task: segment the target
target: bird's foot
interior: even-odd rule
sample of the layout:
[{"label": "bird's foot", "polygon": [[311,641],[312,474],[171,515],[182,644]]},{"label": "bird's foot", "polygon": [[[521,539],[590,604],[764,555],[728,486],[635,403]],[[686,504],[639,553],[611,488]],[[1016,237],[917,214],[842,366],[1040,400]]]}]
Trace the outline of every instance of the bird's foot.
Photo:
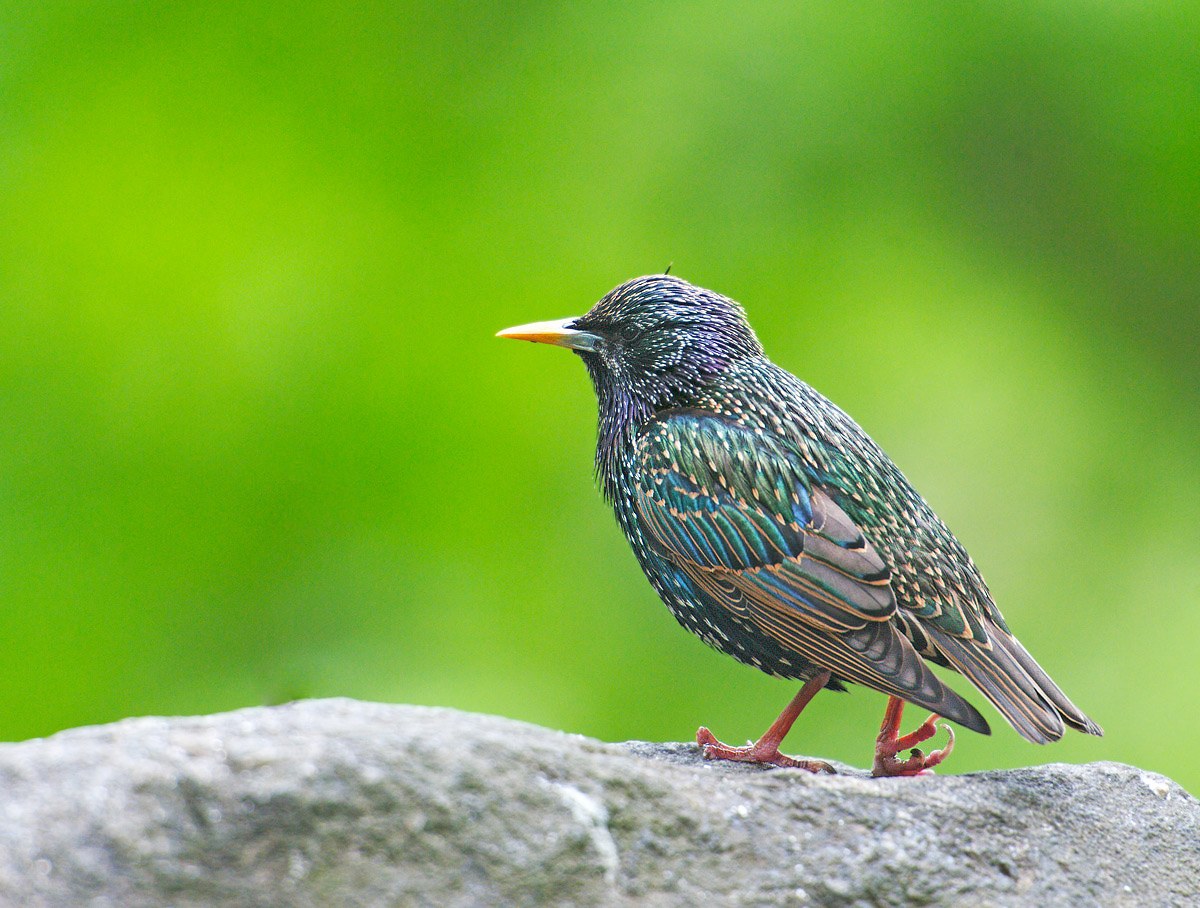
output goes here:
[{"label": "bird's foot", "polygon": [[[949,737],[945,747],[926,754],[914,746],[932,737],[936,733],[939,716],[932,715],[912,733],[901,736],[896,735],[898,728],[886,722],[877,739],[872,777],[912,776],[929,774],[952,753],[955,741],[953,729],[948,725],[943,725]],[[897,754],[911,747],[910,757],[898,759]]]},{"label": "bird's foot", "polygon": [[756,763],[803,769],[810,772],[835,774],[836,770],[828,763],[822,761],[799,759],[782,754],[778,749],[778,744],[763,740],[739,748],[721,743],[705,726],[697,730],[696,739],[705,759]]}]

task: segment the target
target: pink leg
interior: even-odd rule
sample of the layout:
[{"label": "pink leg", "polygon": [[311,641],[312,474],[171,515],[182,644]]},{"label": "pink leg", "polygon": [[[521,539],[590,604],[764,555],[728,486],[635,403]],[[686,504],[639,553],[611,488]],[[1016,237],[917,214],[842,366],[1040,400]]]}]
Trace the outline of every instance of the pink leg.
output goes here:
[{"label": "pink leg", "polygon": [[823,761],[798,759],[781,754],[778,747],[804,708],[818,692],[829,682],[830,672],[821,672],[805,684],[763,736],[756,743],[742,747],[733,747],[722,743],[704,726],[697,731],[696,739],[706,759],[726,760],[770,764],[785,767],[801,768],[811,772],[835,773],[833,767]]},{"label": "pink leg", "polygon": [[[932,715],[913,732],[902,736],[898,734],[904,705],[904,701],[896,697],[889,697],[884,719],[877,739],[872,775],[876,777],[887,776],[910,776],[928,774],[952,752],[955,739],[953,730],[947,725],[943,726],[950,737],[946,747],[926,755],[914,746],[930,738],[936,733],[937,715]],[[910,757],[897,760],[896,755],[901,751],[912,747]]]}]

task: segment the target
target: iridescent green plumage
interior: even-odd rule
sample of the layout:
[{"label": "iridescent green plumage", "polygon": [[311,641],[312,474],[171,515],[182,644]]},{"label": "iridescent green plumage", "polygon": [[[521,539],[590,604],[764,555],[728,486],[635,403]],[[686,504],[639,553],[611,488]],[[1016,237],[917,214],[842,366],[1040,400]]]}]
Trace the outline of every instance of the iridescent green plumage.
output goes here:
[{"label": "iridescent green plumage", "polygon": [[595,386],[600,406],[597,470],[605,493],[648,578],[680,623],[716,648],[775,676],[805,679],[828,676],[828,687],[851,681],[921,705],[977,731],[988,731],[984,717],[932,673],[925,660],[953,668],[969,678],[1023,736],[1036,743],[1056,740],[1068,726],[1099,735],[1099,728],[1074,706],[1011,634],[971,558],[886,455],[848,416],[815,390],[768,361],[737,303],[676,278],[657,275],[624,283],[564,330],[584,361]]}]

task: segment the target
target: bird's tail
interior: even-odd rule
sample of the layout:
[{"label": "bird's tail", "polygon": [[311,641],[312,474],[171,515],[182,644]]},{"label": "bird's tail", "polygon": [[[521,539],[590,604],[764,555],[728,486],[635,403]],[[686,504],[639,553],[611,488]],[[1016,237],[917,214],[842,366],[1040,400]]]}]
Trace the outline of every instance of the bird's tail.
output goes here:
[{"label": "bird's tail", "polygon": [[1097,737],[1103,734],[1101,727],[1077,708],[1016,639],[998,628],[990,627],[990,648],[973,641],[948,634],[926,624],[923,628],[952,666],[974,683],[1022,736],[1034,743],[1048,743],[1062,738],[1066,725]]}]

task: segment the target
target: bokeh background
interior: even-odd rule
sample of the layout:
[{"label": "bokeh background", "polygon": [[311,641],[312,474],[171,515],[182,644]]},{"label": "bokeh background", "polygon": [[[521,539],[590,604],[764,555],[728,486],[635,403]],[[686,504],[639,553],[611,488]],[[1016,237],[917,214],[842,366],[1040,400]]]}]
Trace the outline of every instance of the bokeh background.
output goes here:
[{"label": "bokeh background", "polygon": [[[643,579],[590,479],[595,407],[581,363],[562,351],[494,340],[507,324],[579,313],[624,278],[665,269],[742,300],[770,354],[840,403],[886,448],[974,554],[1019,637],[1108,734],[1039,749],[1020,740],[988,706],[993,738],[962,734],[951,771],[1055,761],[1122,760],[1167,773],[1200,791],[1197,642],[1200,637],[1200,238],[1200,5],[1043,1],[936,9],[867,4],[371,4],[43,3],[0,6],[0,739],[14,740],[137,714],[203,712],[333,694],[483,710],[610,739],[688,739],[702,721],[734,743],[761,733],[795,689],[711,652],[675,624]],[[792,750],[867,765],[884,698],[860,691],[819,697],[789,741]]]}]

